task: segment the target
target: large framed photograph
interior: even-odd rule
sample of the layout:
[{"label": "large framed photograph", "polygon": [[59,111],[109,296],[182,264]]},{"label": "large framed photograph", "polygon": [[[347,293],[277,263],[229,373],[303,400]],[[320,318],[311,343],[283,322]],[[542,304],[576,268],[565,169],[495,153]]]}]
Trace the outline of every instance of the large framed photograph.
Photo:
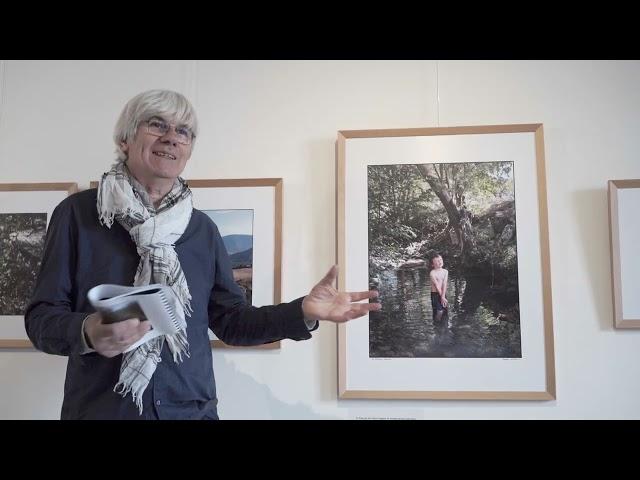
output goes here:
[{"label": "large framed photograph", "polygon": [[54,208],[67,196],[77,191],[77,183],[12,183],[0,185],[0,348],[31,348],[32,344],[27,337],[24,325],[24,312],[32,295],[44,250],[46,231]]},{"label": "large framed photograph", "polygon": [[338,327],[338,396],[344,398],[553,400],[555,396],[554,346],[543,132],[542,124],[383,130],[339,131],[337,142],[337,246],[340,290],[355,291],[378,289],[382,309]]},{"label": "large framed photograph", "polygon": [[[186,180],[192,190],[194,201],[194,207],[206,213],[217,225],[232,263],[234,279],[244,292],[248,303],[254,306],[271,305],[281,303],[282,215],[282,178],[256,178],[254,179],[214,179]],[[210,331],[212,347],[230,347],[220,340]],[[274,349],[280,347],[280,342],[273,342],[256,348]]]},{"label": "large framed photograph", "polygon": [[608,188],[612,281],[614,324],[615,328],[640,328],[640,297],[637,292],[640,281],[640,217],[637,213],[640,209],[640,178],[631,180],[609,180]]}]

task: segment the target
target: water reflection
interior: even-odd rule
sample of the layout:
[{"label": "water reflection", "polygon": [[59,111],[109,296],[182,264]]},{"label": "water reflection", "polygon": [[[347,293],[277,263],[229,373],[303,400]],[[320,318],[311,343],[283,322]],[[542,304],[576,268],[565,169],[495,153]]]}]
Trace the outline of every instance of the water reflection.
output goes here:
[{"label": "water reflection", "polygon": [[431,307],[429,275],[425,266],[408,269],[386,270],[379,275],[379,291],[383,309],[370,314],[369,330],[370,357],[440,357],[463,358],[521,358],[520,326],[517,291],[509,294],[501,293],[491,288],[488,279],[480,277],[457,277],[450,272],[447,296],[449,303],[448,314],[442,317],[441,321],[434,321]]}]

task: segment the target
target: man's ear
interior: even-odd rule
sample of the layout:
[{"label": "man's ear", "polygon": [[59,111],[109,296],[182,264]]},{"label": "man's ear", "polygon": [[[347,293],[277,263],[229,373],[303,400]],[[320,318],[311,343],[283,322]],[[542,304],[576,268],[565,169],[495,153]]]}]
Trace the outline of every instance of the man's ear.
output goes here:
[{"label": "man's ear", "polygon": [[128,144],[124,141],[120,143],[121,150],[126,153],[127,151],[128,153]]}]

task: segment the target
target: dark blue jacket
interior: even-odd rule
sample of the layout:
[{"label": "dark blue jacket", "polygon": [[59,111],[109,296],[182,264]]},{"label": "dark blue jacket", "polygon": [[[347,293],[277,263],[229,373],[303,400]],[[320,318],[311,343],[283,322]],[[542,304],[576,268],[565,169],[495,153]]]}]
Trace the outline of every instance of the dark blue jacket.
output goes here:
[{"label": "dark blue jacket", "polygon": [[69,356],[61,415],[61,419],[217,419],[217,400],[211,352],[207,329],[211,328],[218,338],[231,345],[256,345],[286,339],[303,340],[311,337],[304,320],[301,307],[302,298],[275,306],[255,307],[246,305],[243,293],[233,280],[231,265],[218,229],[208,215],[194,209],[189,225],[175,247],[190,290],[193,313],[187,318],[190,358],[183,357],[182,363],[175,363],[165,341],[161,360],[143,396],[144,414],[140,415],[129,393],[125,398],[113,391],[119,377],[122,355],[107,359],[97,353],[82,354],[81,325],[86,316],[94,311],[86,297],[88,290],[102,283],[132,285],[139,260],[135,245],[127,231],[116,222],[109,229],[99,224],[96,206],[96,188],[69,196],[54,209],[48,229],[44,255],[32,301],[24,314],[27,334],[37,349],[47,353]]}]

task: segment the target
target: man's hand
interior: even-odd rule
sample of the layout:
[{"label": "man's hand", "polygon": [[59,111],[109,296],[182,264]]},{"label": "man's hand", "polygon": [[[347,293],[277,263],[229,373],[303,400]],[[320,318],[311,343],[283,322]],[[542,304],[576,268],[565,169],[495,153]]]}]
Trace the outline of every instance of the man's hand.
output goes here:
[{"label": "man's hand", "polygon": [[441,303],[443,306],[443,307],[447,308],[448,306],[448,302],[446,298],[447,297],[441,296]]},{"label": "man's hand", "polygon": [[378,297],[378,291],[346,292],[338,292],[333,286],[337,276],[338,268],[335,264],[325,276],[311,291],[303,300],[302,307],[305,317],[311,320],[326,320],[339,323],[360,317],[366,314],[370,311],[376,311],[381,309],[381,303],[353,303],[361,300]]},{"label": "man's hand", "polygon": [[116,323],[110,324],[103,324],[101,314],[97,312],[88,316],[84,323],[85,333],[92,347],[97,353],[110,358],[122,353],[131,345],[141,338],[145,334],[150,330],[150,321],[141,322],[136,318],[130,319]]}]

